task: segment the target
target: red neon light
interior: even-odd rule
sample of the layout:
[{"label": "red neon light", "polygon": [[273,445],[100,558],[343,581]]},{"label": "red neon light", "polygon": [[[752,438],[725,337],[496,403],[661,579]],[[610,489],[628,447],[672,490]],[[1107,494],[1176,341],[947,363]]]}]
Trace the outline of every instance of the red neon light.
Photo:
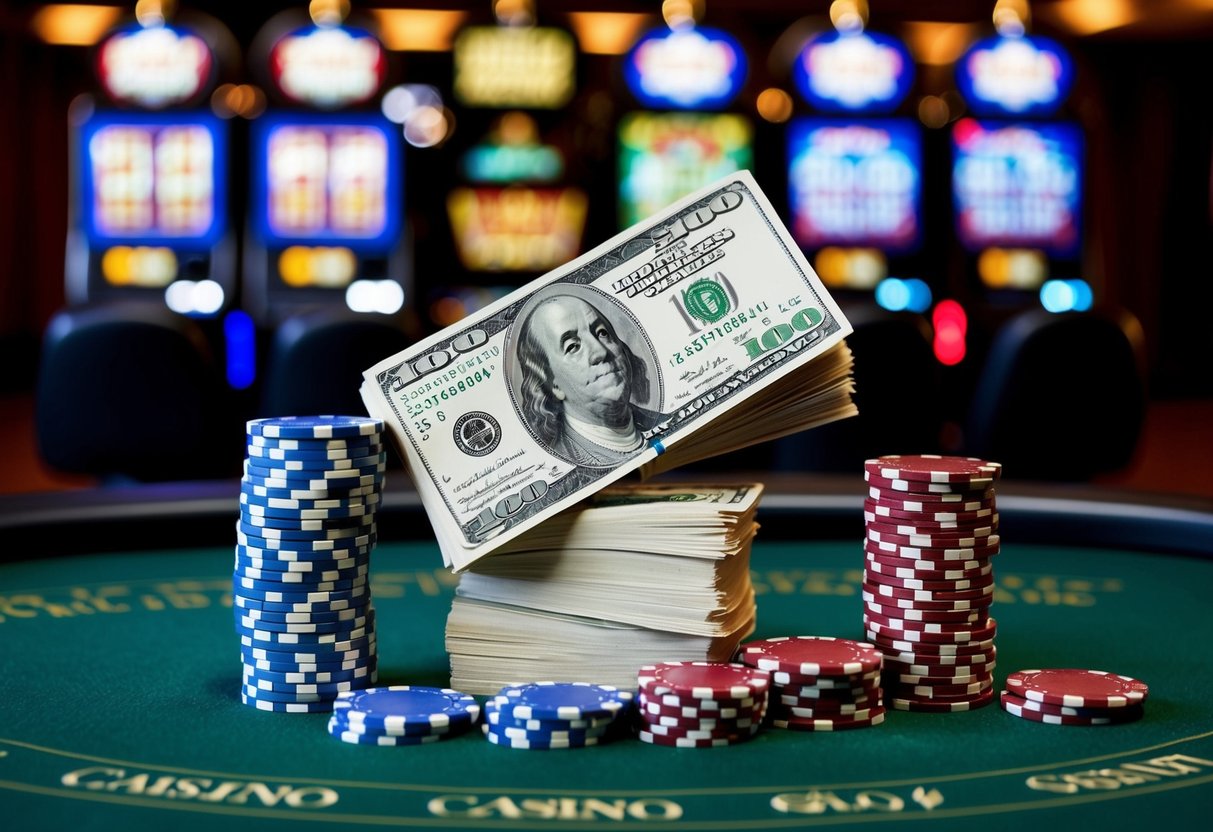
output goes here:
[{"label": "red neon light", "polygon": [[932,319],[935,332],[933,348],[937,360],[946,366],[954,366],[964,359],[966,352],[967,315],[959,303],[946,298],[938,303],[933,312]]}]

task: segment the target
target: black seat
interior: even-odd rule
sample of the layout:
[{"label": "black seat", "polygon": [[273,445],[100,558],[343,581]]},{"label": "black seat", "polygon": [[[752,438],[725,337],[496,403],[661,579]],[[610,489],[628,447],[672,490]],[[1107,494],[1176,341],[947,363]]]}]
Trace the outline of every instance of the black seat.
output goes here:
[{"label": "black seat", "polygon": [[241,446],[240,425],[229,418],[227,390],[204,333],[197,323],[158,304],[123,303],[61,310],[53,317],[45,331],[36,392],[36,430],[40,453],[47,464],[59,471],[92,475],[107,481],[127,479],[144,482],[197,479],[237,475]]},{"label": "black seat", "polygon": [[939,393],[940,376],[938,363],[933,356],[931,327],[921,315],[909,312],[891,312],[868,305],[845,310],[854,330],[847,340],[854,356],[855,400],[859,415],[790,436],[775,442],[774,463],[775,470],[819,472],[861,472],[864,460],[881,454],[937,452],[942,418]]},{"label": "black seat", "polygon": [[359,394],[363,371],[407,347],[410,341],[405,329],[396,319],[381,315],[361,314],[339,309],[320,309],[298,314],[286,319],[278,326],[270,346],[259,416],[334,414],[365,415],[366,409]]},{"label": "black seat", "polygon": [[1098,310],[1057,314],[1031,309],[1008,320],[996,333],[977,384],[966,427],[966,453],[1002,463],[1009,478],[1080,482],[1125,467],[1132,459],[1141,433],[1146,404],[1143,337],[1139,321],[1124,310]]}]

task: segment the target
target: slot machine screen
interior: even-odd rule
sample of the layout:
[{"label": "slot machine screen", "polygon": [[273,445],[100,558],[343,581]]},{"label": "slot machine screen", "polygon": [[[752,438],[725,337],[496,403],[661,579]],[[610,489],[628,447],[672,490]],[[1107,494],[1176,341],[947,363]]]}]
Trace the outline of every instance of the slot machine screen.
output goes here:
[{"label": "slot machine screen", "polygon": [[96,112],[81,128],[79,144],[80,205],[82,225],[90,244],[98,248],[123,245],[168,246],[180,249],[207,249],[217,244],[226,227],[226,133],[222,121],[205,114]]},{"label": "slot machine screen", "polygon": [[297,245],[341,245],[364,251],[386,250],[394,244],[400,231],[401,159],[393,125],[378,116],[307,117],[296,115],[266,116],[254,123],[252,218],[261,242],[269,248]]},{"label": "slot machine screen", "polygon": [[915,248],[920,238],[920,212],[922,189],[922,142],[918,128],[912,121],[895,119],[852,121],[812,118],[800,118],[791,123],[788,133],[789,208],[794,238],[807,250],[830,246],[856,246],[878,248],[888,252],[904,252]]},{"label": "slot machine screen", "polygon": [[636,112],[624,116],[619,126],[619,206],[621,227],[630,226],[658,212],[680,197],[735,171],[752,168],[752,127],[745,117],[734,114],[659,113]]},{"label": "slot machine screen", "polygon": [[957,234],[962,245],[973,252],[992,247],[1020,247],[1041,249],[1053,257],[1068,258],[1079,254],[1082,201],[1082,136],[1078,126],[1064,123],[1036,124],[998,123],[964,118],[953,126],[953,193]]}]

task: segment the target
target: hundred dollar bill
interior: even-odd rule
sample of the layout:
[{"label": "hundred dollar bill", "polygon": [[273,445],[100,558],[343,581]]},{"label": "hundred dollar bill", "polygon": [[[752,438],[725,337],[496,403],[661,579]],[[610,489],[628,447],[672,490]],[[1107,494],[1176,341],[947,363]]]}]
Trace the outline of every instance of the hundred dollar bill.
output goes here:
[{"label": "hundred dollar bill", "polygon": [[[850,414],[849,355],[841,341],[852,329],[750,174],[744,170],[724,178],[452,326],[367,369],[360,393],[369,413],[385,421],[423,501],[447,565],[459,571],[559,511],[645,465],[647,472],[661,468],[659,458],[718,433],[728,441],[703,446],[714,454]],[[796,371],[822,357],[829,370],[797,377]]]}]

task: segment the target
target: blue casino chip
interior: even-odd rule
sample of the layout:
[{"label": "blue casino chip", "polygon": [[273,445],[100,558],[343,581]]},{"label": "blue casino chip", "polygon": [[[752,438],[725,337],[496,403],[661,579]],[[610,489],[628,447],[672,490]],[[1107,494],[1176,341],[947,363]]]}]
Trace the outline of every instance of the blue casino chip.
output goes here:
[{"label": "blue casino chip", "polygon": [[286,632],[264,628],[249,628],[236,623],[234,628],[244,646],[263,647],[279,650],[288,649],[320,649],[327,648],[335,651],[355,648],[358,643],[371,637],[375,633],[373,615],[370,621],[357,628],[324,632]]},{"label": "blue casino chip", "polygon": [[234,611],[239,615],[258,622],[262,620],[280,623],[313,623],[347,621],[364,616],[372,606],[368,603],[363,605],[335,611],[286,612],[266,611],[258,609],[249,609],[237,607]]},{"label": "blue casino chip", "polygon": [[363,745],[394,746],[420,745],[441,741],[445,735],[439,734],[415,735],[403,735],[363,734],[341,729],[340,724],[330,718],[328,728],[330,735],[346,743]]},{"label": "blue casino chip", "polygon": [[505,686],[492,701],[503,717],[519,719],[588,719],[615,716],[631,706],[635,694],[612,686],[576,682],[534,682],[529,684]]},{"label": "blue casino chip", "polygon": [[300,671],[294,670],[278,671],[248,663],[242,665],[243,675],[247,678],[252,678],[273,683],[297,684],[329,684],[353,681],[359,679],[373,679],[377,671],[377,661],[371,661],[360,666],[345,670],[319,671]]},{"label": "blue casino chip", "polygon": [[320,531],[328,529],[364,529],[375,522],[376,516],[374,512],[366,513],[356,516],[331,518],[316,518],[308,519],[298,515],[291,517],[268,517],[241,511],[241,522],[246,526],[254,528],[263,528],[287,531],[291,530],[306,531]]},{"label": "blue casino chip", "polygon": [[422,686],[389,686],[340,695],[334,705],[335,709],[341,711],[349,722],[365,725],[368,729],[401,730],[410,723],[434,726],[450,726],[470,724],[480,716],[480,706],[472,696],[456,690]]},{"label": "blue casino chip", "polygon": [[[379,498],[376,496],[372,502],[350,501],[341,504],[316,506],[280,505],[266,505],[266,498],[250,498],[242,494],[240,500],[240,510],[243,517],[275,518],[293,520],[336,520],[367,516],[374,516],[378,509]],[[308,502],[325,503],[335,503],[339,501],[277,501],[289,503],[304,503]]]},{"label": "blue casino chip", "polygon": [[247,662],[264,661],[280,664],[291,662],[299,664],[331,664],[361,659],[375,655],[377,648],[377,640],[372,636],[353,641],[323,644],[277,645],[241,645],[241,655]]},{"label": "blue casino chip", "polygon": [[377,672],[378,666],[377,657],[373,655],[356,659],[330,662],[273,662],[262,659],[253,659],[242,656],[242,666],[255,668],[258,672],[277,674],[288,676],[312,676],[321,677],[327,674],[362,673]]},{"label": "blue casino chip", "polygon": [[[267,476],[292,475],[318,477],[338,477],[340,472],[372,473],[383,468],[387,460],[385,452],[379,451],[360,456],[337,459],[282,459],[263,457],[250,454],[245,461],[246,466],[272,472]],[[263,476],[268,475],[261,471],[257,471]]]},{"label": "blue casino chip", "polygon": [[244,530],[237,529],[237,543],[252,549],[285,551],[290,552],[312,552],[355,549],[372,545],[377,542],[377,531],[372,524],[368,533],[353,537],[305,540],[296,538],[284,539],[269,538],[258,534],[251,534]]},{"label": "blue casino chip", "polygon": [[276,450],[294,450],[310,452],[328,450],[341,450],[373,445],[382,444],[382,435],[369,435],[364,436],[336,439],[289,439],[260,436],[247,436],[247,446]]},{"label": "blue casino chip", "polygon": [[[249,588],[259,588],[262,584],[275,583],[285,589],[313,587],[318,590],[352,588],[359,580],[366,581],[368,566],[353,566],[346,569],[315,573],[306,573],[259,569],[241,565],[233,569],[234,580],[240,580],[241,586],[250,581],[255,581],[259,586]],[[337,584],[349,584],[346,586],[337,586]]]},{"label": "blue casino chip", "polygon": [[338,653],[283,653],[273,652],[260,648],[241,648],[241,663],[273,672],[326,672],[352,670],[371,666],[377,662],[377,644],[370,642],[366,648]]},{"label": "blue casino chip", "polygon": [[237,612],[235,616],[235,625],[238,632],[264,632],[301,635],[308,634],[324,635],[351,632],[362,629],[370,625],[375,620],[371,613],[353,619],[324,622],[277,622],[250,618]]},{"label": "blue casino chip", "polygon": [[311,494],[319,491],[333,496],[338,492],[349,493],[358,488],[379,488],[384,480],[382,471],[363,472],[341,472],[342,476],[320,477],[303,472],[292,472],[287,476],[270,475],[246,465],[242,481],[256,487],[297,492],[305,491]]},{"label": "blue casino chip", "polygon": [[483,706],[485,721],[494,729],[520,729],[531,732],[549,734],[566,731],[595,731],[609,729],[616,721],[617,717],[607,717],[571,720],[559,719],[522,719],[502,715],[497,704],[490,698]]},{"label": "blue casino chip", "polygon": [[333,719],[337,727],[341,730],[359,734],[385,736],[417,736],[447,734],[455,734],[471,726],[472,722],[435,725],[428,722],[414,722],[388,728],[369,726],[362,722],[349,720],[347,711],[334,708]]},{"label": "blue casino chip", "polygon": [[[367,485],[383,480],[383,472],[387,472],[387,462],[376,461],[356,468],[328,468],[317,471],[307,468],[293,468],[269,465],[261,465],[255,460],[245,460],[243,470],[246,477],[263,485],[273,485],[273,480],[287,480],[287,488],[340,488],[355,485]],[[319,483],[319,485],[298,485],[298,480],[307,483]]]},{"label": "blue casino chip", "polygon": [[578,740],[571,739],[535,740],[512,738],[502,736],[489,729],[488,725],[482,725],[482,730],[487,740],[496,745],[516,749],[539,750],[574,749],[596,746],[599,742],[599,737],[589,737]]},{"label": "blue casino chip", "polygon": [[335,487],[331,483],[319,488],[301,488],[296,485],[282,486],[265,484],[246,476],[241,479],[241,493],[253,497],[306,501],[348,500],[382,494],[379,484],[366,485],[355,487]]},{"label": "blue casino chip", "polygon": [[241,543],[237,543],[235,550],[236,554],[251,560],[270,560],[301,563],[317,561],[342,560],[369,555],[377,542],[377,538],[363,545],[347,548],[334,549],[326,548],[301,550],[297,548],[272,548]]},{"label": "blue casino chip", "polygon": [[369,675],[341,682],[313,683],[308,682],[290,683],[270,680],[261,676],[255,671],[245,671],[242,676],[242,683],[256,695],[270,694],[277,695],[285,694],[298,696],[318,696],[334,698],[340,693],[363,689],[372,684]]},{"label": "blue casino chip", "polygon": [[247,566],[251,569],[265,569],[283,572],[301,572],[301,574],[315,574],[340,569],[348,569],[354,566],[365,566],[370,564],[370,547],[364,547],[353,549],[335,549],[329,552],[308,552],[308,554],[325,554],[325,558],[295,558],[295,552],[286,552],[286,557],[278,557],[284,552],[279,549],[251,549],[246,546],[236,546],[235,563],[241,566]]},{"label": "blue casino chip", "polygon": [[355,437],[380,435],[385,425],[382,420],[361,416],[318,415],[314,416],[290,416],[250,420],[246,424],[247,435],[283,439],[346,439]]},{"label": "blue casino chip", "polygon": [[350,599],[339,598],[331,601],[317,602],[274,602],[247,598],[239,594],[233,595],[233,605],[237,608],[278,614],[297,613],[306,614],[356,610],[370,602],[370,594],[365,592],[362,596]]},{"label": "blue casino chip", "polygon": [[324,526],[318,529],[284,529],[261,527],[249,523],[242,517],[237,524],[237,529],[247,536],[276,541],[304,541],[309,544],[314,541],[322,540],[343,541],[377,533],[374,517],[368,518],[356,525],[341,527]]},{"label": "blue casino chip", "polygon": [[356,444],[348,444],[338,448],[317,447],[287,448],[257,444],[249,444],[246,449],[249,460],[265,460],[257,463],[275,467],[278,461],[314,462],[331,462],[368,457],[385,453],[385,446],[380,443],[365,442]]},{"label": "blue casino chip", "polygon": [[279,604],[327,604],[340,601],[357,602],[370,594],[369,585],[364,581],[354,587],[337,590],[321,590],[311,586],[302,586],[297,589],[281,589],[281,584],[273,584],[245,579],[240,583],[253,583],[266,586],[265,590],[250,586],[234,586],[233,593],[250,601]]},{"label": "blue casino chip", "polygon": [[327,700],[322,702],[302,703],[295,702],[287,703],[271,702],[246,695],[242,690],[241,695],[241,703],[267,712],[290,713],[319,713],[332,711],[332,700]]}]

